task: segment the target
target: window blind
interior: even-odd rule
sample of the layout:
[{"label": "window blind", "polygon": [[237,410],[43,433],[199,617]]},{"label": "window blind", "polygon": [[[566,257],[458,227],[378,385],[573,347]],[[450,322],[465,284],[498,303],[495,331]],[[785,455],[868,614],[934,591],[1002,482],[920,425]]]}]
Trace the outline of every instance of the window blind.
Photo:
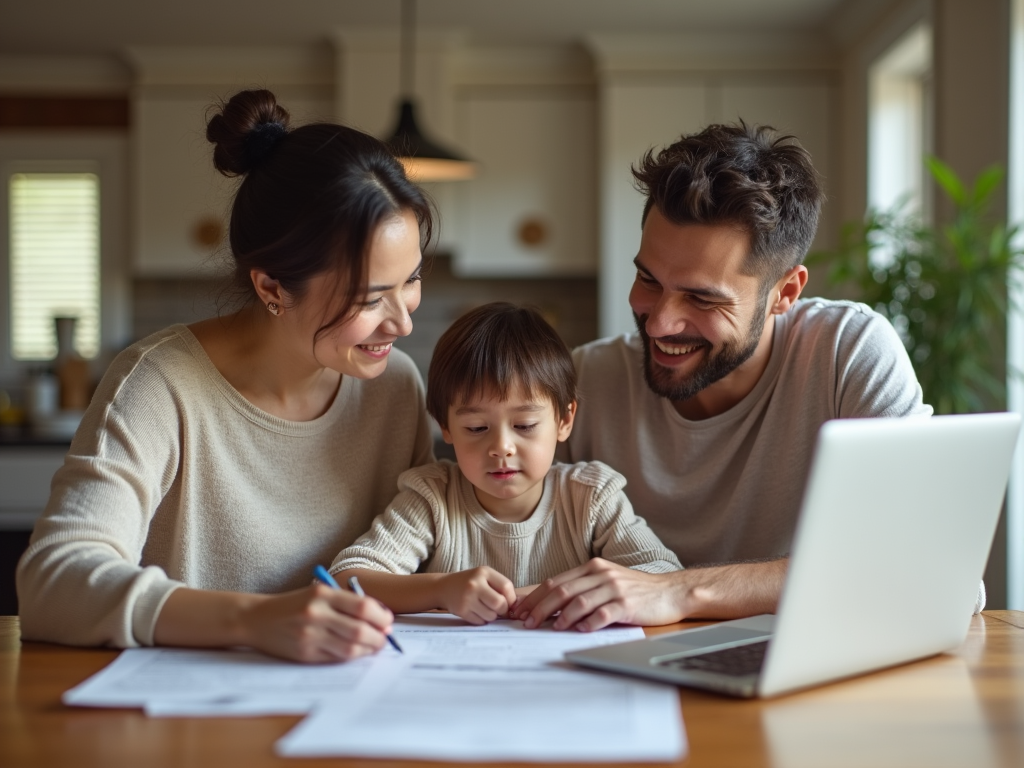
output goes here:
[{"label": "window blind", "polygon": [[99,351],[100,218],[98,175],[91,173],[17,173],[10,176],[10,228],[11,350],[16,360],[49,360],[57,354],[54,316],[77,316],[74,348],[84,357],[94,357]]}]

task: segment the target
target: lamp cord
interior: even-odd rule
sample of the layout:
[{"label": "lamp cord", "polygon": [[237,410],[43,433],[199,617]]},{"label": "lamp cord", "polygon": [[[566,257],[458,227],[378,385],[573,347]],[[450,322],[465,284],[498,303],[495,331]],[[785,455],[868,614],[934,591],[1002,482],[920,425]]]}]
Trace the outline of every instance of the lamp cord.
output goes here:
[{"label": "lamp cord", "polygon": [[415,60],[415,46],[416,0],[402,0],[401,5],[400,76],[401,95],[403,99],[411,100],[414,94]]}]

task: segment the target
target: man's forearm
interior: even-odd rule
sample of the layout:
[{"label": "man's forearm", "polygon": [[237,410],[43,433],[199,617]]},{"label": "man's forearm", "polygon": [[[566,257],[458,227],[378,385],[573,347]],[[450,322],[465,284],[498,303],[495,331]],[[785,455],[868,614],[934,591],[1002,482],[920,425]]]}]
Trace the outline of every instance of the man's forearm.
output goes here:
[{"label": "man's forearm", "polygon": [[788,566],[787,558],[772,561],[751,563],[739,563],[686,569],[675,574],[679,602],[683,618],[722,619],[735,619],[759,614],[776,612]]}]

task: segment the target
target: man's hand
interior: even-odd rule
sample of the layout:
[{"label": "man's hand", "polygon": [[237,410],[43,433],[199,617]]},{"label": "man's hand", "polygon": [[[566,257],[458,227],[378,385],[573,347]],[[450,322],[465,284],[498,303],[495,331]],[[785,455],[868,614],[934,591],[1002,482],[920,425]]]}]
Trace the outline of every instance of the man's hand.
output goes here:
[{"label": "man's hand", "polygon": [[527,628],[534,628],[557,612],[562,611],[553,624],[556,630],[574,628],[581,631],[592,631],[614,623],[645,625],[659,625],[672,623],[682,618],[678,591],[668,578],[677,574],[651,574],[626,568],[599,558],[594,558],[587,563],[546,580],[519,603],[513,613],[513,618],[523,619]]},{"label": "man's hand", "polygon": [[695,568],[663,574],[648,574],[595,558],[585,564],[547,580],[514,607],[513,618],[523,619],[527,628],[534,628],[561,610],[554,624],[555,629],[575,628],[581,631],[593,631],[617,622],[646,626],[664,625],[688,618],[736,618],[775,611],[786,572],[787,560]]},{"label": "man's hand", "polygon": [[514,585],[507,577],[489,567],[484,566],[446,575],[438,586],[442,604],[445,609],[476,625],[485,624],[507,615],[518,599]]}]

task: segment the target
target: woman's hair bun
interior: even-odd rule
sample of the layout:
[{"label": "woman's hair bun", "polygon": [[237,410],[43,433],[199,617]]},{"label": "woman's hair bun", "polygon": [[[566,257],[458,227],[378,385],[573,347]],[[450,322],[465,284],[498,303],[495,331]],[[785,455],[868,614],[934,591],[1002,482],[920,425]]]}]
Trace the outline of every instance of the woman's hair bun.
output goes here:
[{"label": "woman's hair bun", "polygon": [[246,90],[233,95],[208,122],[206,135],[208,140],[215,145],[213,160],[216,168],[226,176],[244,175],[263,162],[287,134],[290,117],[287,111],[278,105],[273,94],[267,90]]}]

